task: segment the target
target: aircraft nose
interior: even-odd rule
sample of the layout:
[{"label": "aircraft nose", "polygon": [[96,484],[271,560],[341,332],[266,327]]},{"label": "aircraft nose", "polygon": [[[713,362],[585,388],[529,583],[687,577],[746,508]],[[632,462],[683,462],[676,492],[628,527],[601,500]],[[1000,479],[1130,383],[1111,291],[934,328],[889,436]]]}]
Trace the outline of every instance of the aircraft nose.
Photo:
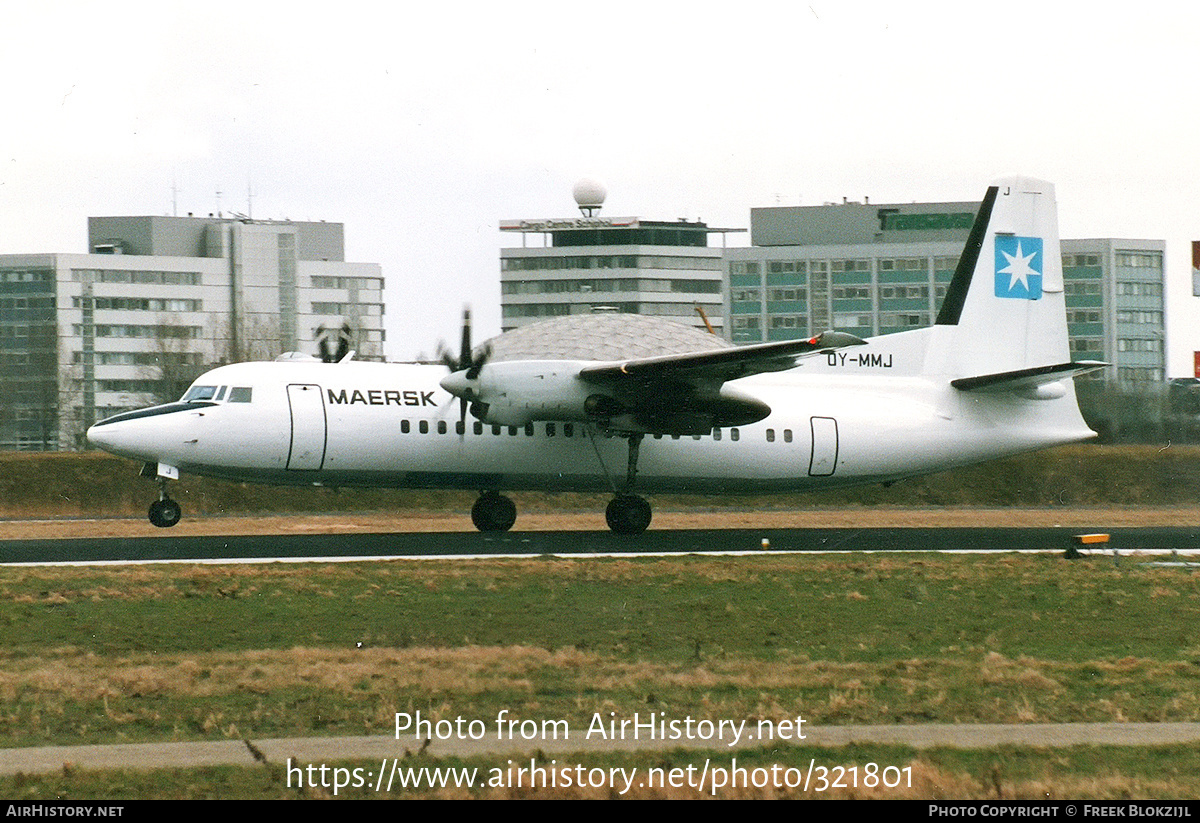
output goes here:
[{"label": "aircraft nose", "polygon": [[93,447],[108,450],[115,444],[115,439],[112,434],[115,427],[114,425],[105,426],[97,425],[93,425],[86,431],[86,438],[89,444]]},{"label": "aircraft nose", "polygon": [[103,421],[94,425],[87,430],[86,437],[90,445],[121,456],[137,459],[150,459],[149,453],[154,449],[152,440],[138,423],[142,421],[129,421],[107,422]]}]

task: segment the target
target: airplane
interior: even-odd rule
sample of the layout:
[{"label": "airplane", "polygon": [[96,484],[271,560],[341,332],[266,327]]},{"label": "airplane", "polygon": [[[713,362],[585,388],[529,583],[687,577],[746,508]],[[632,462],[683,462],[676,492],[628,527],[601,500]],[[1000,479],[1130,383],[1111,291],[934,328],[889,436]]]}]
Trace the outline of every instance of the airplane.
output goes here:
[{"label": "airplane", "polygon": [[[521,490],[612,491],[605,517],[612,532],[634,535],[646,530],[652,518],[648,492],[761,493],[890,481],[1095,437],[1080,414],[1071,377],[1105,367],[1097,361],[1070,362],[1054,186],[1046,181],[1009,177],[988,188],[933,326],[865,339],[834,330],[806,339],[735,347],[710,335],[702,349],[632,357],[539,359],[501,357],[505,334],[474,350],[465,321],[459,358],[446,354],[442,365],[362,362],[346,357],[328,364],[307,356],[221,366],[199,377],[179,401],[111,416],[88,429],[90,444],[144,463],[142,474],[158,480],[159,497],[148,510],[151,524],[167,528],[179,522],[182,508],[169,496],[167,483],[185,473],[268,484],[480,490],[471,512],[473,524],[484,533],[512,528],[517,508],[503,492]],[[602,338],[611,314],[571,319],[595,327]],[[641,316],[643,325],[670,322]]]}]

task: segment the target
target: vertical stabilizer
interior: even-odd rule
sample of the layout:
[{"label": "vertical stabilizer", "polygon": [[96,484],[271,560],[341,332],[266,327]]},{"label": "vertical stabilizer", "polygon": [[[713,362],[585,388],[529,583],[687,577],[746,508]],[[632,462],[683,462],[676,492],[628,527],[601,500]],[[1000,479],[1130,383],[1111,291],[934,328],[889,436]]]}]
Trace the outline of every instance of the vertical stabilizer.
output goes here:
[{"label": "vertical stabilizer", "polygon": [[930,370],[955,379],[1023,371],[1062,364],[1070,361],[1054,185],[1046,181],[1017,177],[1000,180],[988,190],[938,316],[937,346],[929,362]]}]

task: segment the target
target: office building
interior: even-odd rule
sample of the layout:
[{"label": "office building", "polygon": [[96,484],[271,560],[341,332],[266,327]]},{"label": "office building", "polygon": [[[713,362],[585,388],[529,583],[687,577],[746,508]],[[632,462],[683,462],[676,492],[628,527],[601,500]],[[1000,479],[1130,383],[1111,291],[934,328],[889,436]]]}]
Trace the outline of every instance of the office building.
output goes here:
[{"label": "office building", "polygon": [[500,231],[520,234],[522,246],[501,249],[501,285],[502,329],[506,331],[550,317],[608,311],[664,317],[702,327],[708,322],[716,334],[724,336],[722,247],[709,247],[709,236],[744,230],[712,228],[700,221],[654,221],[633,217],[607,217],[597,215],[604,200],[604,188],[587,180],[575,186],[576,201],[583,213],[579,218],[502,220]]},{"label": "office building", "polygon": [[337,223],[184,217],[89,217],[89,253],[0,254],[0,373],[7,389],[0,403],[0,449],[82,448],[84,431],[96,420],[120,411],[177,398],[190,381],[208,366],[249,359],[269,359],[285,351],[319,352],[318,337],[350,326],[350,344],[364,359],[383,355],[383,279],[378,264],[344,262],[343,226]]}]

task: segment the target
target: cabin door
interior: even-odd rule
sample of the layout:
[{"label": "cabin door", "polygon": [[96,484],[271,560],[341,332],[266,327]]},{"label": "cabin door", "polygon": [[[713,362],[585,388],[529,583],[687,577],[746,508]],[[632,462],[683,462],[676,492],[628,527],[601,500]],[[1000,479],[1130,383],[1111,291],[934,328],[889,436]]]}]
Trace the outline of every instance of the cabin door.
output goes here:
[{"label": "cabin door", "polygon": [[812,438],[812,449],[808,475],[816,477],[833,475],[836,469],[838,454],[838,429],[836,419],[827,417],[814,417],[810,418]]},{"label": "cabin door", "polygon": [[287,465],[288,470],[321,470],[325,456],[327,432],[326,415],[320,386],[310,384],[292,384],[287,387],[291,424],[291,437]]}]

